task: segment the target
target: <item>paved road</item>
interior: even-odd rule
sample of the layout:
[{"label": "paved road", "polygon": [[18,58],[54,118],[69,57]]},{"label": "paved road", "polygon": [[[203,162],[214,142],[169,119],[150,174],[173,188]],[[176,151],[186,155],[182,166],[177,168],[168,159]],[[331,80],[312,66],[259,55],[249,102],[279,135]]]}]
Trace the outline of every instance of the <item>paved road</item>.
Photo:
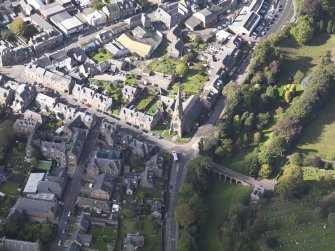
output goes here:
[{"label": "paved road", "polygon": [[81,187],[80,181],[84,176],[83,172],[85,168],[86,162],[90,155],[94,149],[95,144],[100,132],[101,119],[98,119],[97,124],[90,132],[88,135],[86,143],[80,158],[79,165],[75,169],[71,180],[68,184],[64,197],[64,209],[60,217],[60,220],[58,225],[57,232],[55,239],[51,247],[51,251],[63,250],[57,246],[58,240],[62,240],[63,244],[66,238],[66,234],[61,233],[68,226],[64,224],[68,217],[68,213],[73,212],[75,205],[75,200],[79,195]]},{"label": "paved road", "polygon": [[294,17],[294,7],[293,0],[281,0],[278,5],[282,5],[284,7],[282,11],[281,12],[277,12],[278,17],[274,23],[275,24],[272,24],[266,34],[262,39],[266,38],[271,34],[276,32],[280,30],[284,24],[288,21],[295,21],[291,19],[295,18]]}]

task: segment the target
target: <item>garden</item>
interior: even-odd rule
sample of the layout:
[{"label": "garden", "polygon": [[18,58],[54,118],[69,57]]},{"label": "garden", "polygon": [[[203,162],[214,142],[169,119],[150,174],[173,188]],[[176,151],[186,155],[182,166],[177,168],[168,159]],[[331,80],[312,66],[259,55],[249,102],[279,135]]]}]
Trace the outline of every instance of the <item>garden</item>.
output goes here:
[{"label": "garden", "polygon": [[113,54],[109,52],[109,51],[104,48],[99,48],[91,51],[88,56],[89,56],[89,58],[93,60],[98,64],[104,61],[107,61],[113,57]]},{"label": "garden", "polygon": [[101,251],[105,251],[109,250],[107,245],[112,245],[113,249],[115,247],[117,238],[117,228],[113,227],[109,227],[91,226],[89,232],[92,236],[92,243],[91,247],[94,249]]}]

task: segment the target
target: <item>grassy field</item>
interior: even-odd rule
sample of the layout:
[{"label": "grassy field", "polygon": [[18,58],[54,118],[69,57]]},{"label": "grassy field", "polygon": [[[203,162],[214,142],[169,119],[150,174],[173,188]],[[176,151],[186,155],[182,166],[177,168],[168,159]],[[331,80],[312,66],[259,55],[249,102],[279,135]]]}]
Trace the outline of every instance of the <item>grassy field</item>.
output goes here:
[{"label": "grassy field", "polygon": [[335,229],[335,226],[327,223],[318,215],[313,212],[315,207],[312,203],[303,200],[287,202],[288,201],[282,201],[277,198],[275,198],[259,206],[260,213],[265,220],[268,230],[263,235],[259,242],[262,247],[258,250],[270,250],[265,243],[267,238],[273,237],[277,239],[279,243],[279,247],[276,248],[276,250],[288,251],[293,250],[334,250],[335,240],[333,237],[333,233]]},{"label": "grassy field", "polygon": [[316,116],[311,123],[308,124],[302,135],[299,139],[297,143],[297,149],[307,154],[311,154],[318,155],[323,158],[331,160],[335,159],[335,103],[335,99],[330,99],[327,105],[322,108],[322,109]]},{"label": "grassy field", "polygon": [[285,84],[292,83],[294,75],[298,70],[302,71],[305,75],[312,71],[313,67],[318,63],[320,56],[330,49],[334,48],[335,36],[323,35],[318,35],[307,45],[303,46],[299,45],[291,39],[287,39],[281,42],[278,47],[284,56],[284,60],[281,64],[281,72],[279,80],[280,84]]},{"label": "grassy field", "polygon": [[6,194],[7,195],[17,195],[18,193],[18,185],[15,183],[8,181],[0,185],[0,191]]},{"label": "grassy field", "polygon": [[226,251],[222,245],[219,238],[219,226],[221,219],[229,210],[232,205],[237,202],[244,196],[250,192],[249,187],[240,185],[232,185],[215,180],[215,181],[211,183],[211,188],[209,193],[205,202],[209,209],[208,214],[208,218],[205,224],[200,227],[199,238],[199,250],[214,251]]}]

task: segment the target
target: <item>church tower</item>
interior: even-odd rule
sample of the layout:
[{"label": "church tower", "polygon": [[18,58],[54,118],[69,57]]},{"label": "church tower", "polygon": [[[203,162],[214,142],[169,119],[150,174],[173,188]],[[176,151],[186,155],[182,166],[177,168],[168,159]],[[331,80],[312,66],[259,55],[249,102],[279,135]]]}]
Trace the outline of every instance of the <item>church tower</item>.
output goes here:
[{"label": "church tower", "polygon": [[176,99],[175,104],[175,106],[171,122],[170,127],[170,134],[177,134],[181,139],[183,134],[184,120],[184,116],[182,103],[181,96],[180,86],[178,86],[178,90]]}]

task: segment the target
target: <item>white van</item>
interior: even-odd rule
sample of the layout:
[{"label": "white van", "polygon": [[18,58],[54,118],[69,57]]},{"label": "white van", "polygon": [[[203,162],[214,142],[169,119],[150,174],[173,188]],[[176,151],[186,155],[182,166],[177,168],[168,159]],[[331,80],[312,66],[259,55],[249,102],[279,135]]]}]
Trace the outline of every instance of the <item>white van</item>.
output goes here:
[{"label": "white van", "polygon": [[178,156],[176,152],[174,151],[172,151],[173,159],[174,157],[174,162],[177,162],[178,160]]}]

